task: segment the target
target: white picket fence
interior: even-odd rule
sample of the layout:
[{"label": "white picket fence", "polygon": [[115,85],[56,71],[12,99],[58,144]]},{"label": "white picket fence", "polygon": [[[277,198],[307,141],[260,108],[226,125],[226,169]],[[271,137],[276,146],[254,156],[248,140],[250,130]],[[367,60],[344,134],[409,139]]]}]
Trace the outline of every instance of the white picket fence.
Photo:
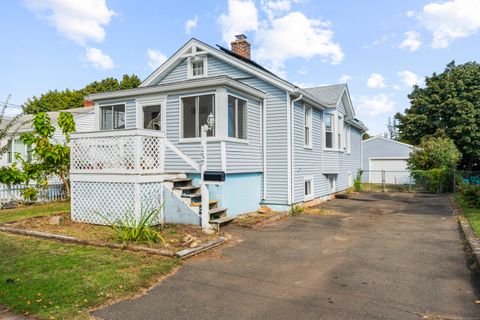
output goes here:
[{"label": "white picket fence", "polygon": [[[60,200],[66,200],[66,193],[63,184],[50,184],[47,189],[39,191],[37,202],[44,202]],[[21,191],[28,187],[24,184],[19,184],[10,186],[2,184],[0,184],[0,204],[6,203],[12,200],[23,200],[21,193]]]}]

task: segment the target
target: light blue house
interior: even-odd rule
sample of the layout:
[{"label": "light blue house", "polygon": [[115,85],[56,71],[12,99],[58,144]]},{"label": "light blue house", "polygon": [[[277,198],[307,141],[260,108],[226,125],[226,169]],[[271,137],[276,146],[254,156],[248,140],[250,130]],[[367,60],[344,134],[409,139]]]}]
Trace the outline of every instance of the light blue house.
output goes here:
[{"label": "light blue house", "polygon": [[367,128],[356,118],[347,85],[339,85],[302,89],[282,79],[250,60],[250,47],[245,36],[241,35],[232,43],[231,50],[219,46],[215,48],[192,38],[144,81],[139,88],[90,95],[86,98],[94,102],[96,111],[96,132],[73,134],[72,139],[72,219],[80,221],[102,223],[95,211],[114,216],[129,210],[140,212],[142,208],[164,203],[162,220],[168,222],[201,224],[200,170],[202,161],[201,128],[214,116],[215,123],[207,138],[207,170],[210,177],[202,181],[208,185],[211,223],[220,223],[240,214],[254,211],[263,205],[279,210],[287,210],[294,204],[319,202],[351,186],[356,172],[361,166],[361,135]]}]

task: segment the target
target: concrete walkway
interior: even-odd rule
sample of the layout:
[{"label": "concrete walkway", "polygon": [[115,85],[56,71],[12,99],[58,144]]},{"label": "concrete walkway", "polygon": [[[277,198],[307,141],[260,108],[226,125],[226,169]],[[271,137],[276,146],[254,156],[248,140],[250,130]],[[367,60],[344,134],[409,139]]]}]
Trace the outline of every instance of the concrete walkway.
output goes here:
[{"label": "concrete walkway", "polygon": [[92,314],[103,319],[196,319],[403,319],[418,319],[424,316],[430,319],[480,319],[480,305],[474,303],[478,296],[471,273],[467,268],[455,217],[450,212],[447,197],[419,194],[377,194],[361,194],[358,199],[336,200],[321,206],[337,213],[330,215],[302,215],[278,222],[261,230],[254,230],[231,227],[226,230],[241,240],[235,245],[226,247],[208,255],[190,260],[174,275],[166,279],[142,297],[113,305]]}]

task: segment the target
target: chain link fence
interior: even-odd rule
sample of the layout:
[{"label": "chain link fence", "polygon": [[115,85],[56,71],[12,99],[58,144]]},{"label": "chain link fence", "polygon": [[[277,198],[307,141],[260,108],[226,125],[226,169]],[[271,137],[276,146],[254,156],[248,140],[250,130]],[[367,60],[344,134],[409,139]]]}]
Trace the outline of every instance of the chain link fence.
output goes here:
[{"label": "chain link fence", "polygon": [[423,192],[434,193],[453,192],[457,191],[459,187],[464,184],[471,184],[480,185],[480,171],[461,171],[457,170],[449,171],[437,169],[439,170],[419,171],[412,172],[408,171],[369,170],[363,171],[362,178],[362,191],[373,192]]}]

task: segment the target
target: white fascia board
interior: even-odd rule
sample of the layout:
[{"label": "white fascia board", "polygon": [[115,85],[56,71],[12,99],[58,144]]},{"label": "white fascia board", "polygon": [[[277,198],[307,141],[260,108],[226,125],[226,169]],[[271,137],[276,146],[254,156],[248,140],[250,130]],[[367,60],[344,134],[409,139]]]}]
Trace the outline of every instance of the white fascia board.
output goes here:
[{"label": "white fascia board", "polygon": [[100,93],[89,95],[86,98],[93,101],[121,98],[129,98],[141,95],[160,93],[168,93],[178,91],[182,91],[190,89],[195,89],[211,87],[214,88],[221,86],[229,87],[240,91],[261,99],[266,98],[266,93],[253,87],[241,82],[227,76],[215,76],[217,77],[212,77],[196,79],[192,79],[174,83],[171,84],[157,85],[132,89],[122,90],[110,92]]},{"label": "white fascia board", "polygon": [[[233,65],[238,68],[247,72],[288,92],[298,94],[299,88],[285,80],[282,79],[256,67],[249,65],[249,64],[239,60],[194,38],[193,38],[183,46],[170,58],[160,67],[147,78],[139,87],[145,87],[151,85],[153,81],[163,73],[174,67],[179,63],[180,63],[187,50],[193,45],[203,50],[202,51],[202,55],[205,52],[217,58]],[[302,94],[310,100],[308,102],[320,108],[324,108],[325,106],[315,98],[302,90]]]},{"label": "white fascia board", "polygon": [[386,138],[379,136],[375,136],[368,139],[362,141],[362,143],[366,143],[367,142],[376,139],[380,139],[389,142],[391,142],[408,147],[414,149],[412,148],[416,148],[415,146],[401,142],[394,140]]}]

